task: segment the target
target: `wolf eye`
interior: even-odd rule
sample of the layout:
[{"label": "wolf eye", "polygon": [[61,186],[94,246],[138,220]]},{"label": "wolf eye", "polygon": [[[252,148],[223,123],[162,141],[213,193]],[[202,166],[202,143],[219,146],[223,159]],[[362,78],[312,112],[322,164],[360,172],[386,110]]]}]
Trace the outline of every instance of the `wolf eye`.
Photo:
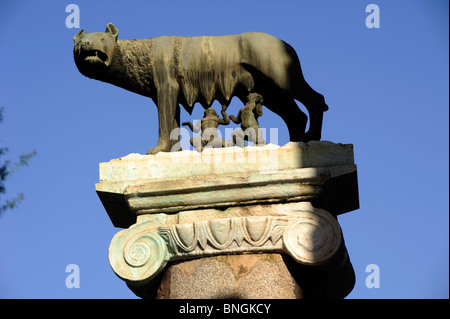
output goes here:
[{"label": "wolf eye", "polygon": [[101,40],[104,44],[106,41],[106,39],[105,38],[101,38]]}]

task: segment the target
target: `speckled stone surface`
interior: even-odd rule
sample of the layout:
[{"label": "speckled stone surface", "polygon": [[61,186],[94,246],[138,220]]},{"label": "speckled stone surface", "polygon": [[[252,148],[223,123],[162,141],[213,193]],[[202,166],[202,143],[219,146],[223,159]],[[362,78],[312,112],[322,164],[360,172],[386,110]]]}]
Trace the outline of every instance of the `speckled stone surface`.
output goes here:
[{"label": "speckled stone surface", "polygon": [[226,298],[251,299],[297,299],[302,298],[302,291],[290,274],[280,254],[247,254],[245,255],[237,255],[217,256],[192,260],[171,265],[165,273],[158,291],[157,298],[164,299],[222,299]]}]

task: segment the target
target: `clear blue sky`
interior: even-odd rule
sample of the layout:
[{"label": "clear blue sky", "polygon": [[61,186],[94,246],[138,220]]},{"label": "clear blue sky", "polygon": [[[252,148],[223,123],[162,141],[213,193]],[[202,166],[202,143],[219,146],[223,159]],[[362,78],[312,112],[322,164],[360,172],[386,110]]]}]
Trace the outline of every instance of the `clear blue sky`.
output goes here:
[{"label": "clear blue sky", "polygon": [[[38,151],[29,166],[21,169],[7,181],[7,198],[23,192],[26,198],[19,208],[0,216],[0,298],[132,298],[136,297],[110,268],[107,255],[110,241],[116,232],[95,192],[94,186],[98,181],[98,163],[133,153],[144,153],[157,142],[157,109],[151,100],[108,84],[86,78],[79,73],[73,61],[73,35],[80,30],[66,28],[66,4],[75,3],[80,7],[81,28],[89,32],[103,32],[107,23],[112,21],[119,29],[119,39],[146,38],[167,35],[222,35],[253,31],[267,32],[290,43],[299,55],[305,77],[313,88],[324,95],[330,110],[324,116],[323,140],[353,144],[358,171],[361,209],[338,217],[357,278],[355,288],[348,298],[449,298],[449,56],[448,27],[449,15],[448,0],[405,1],[357,0],[335,1],[231,1],[75,1],[1,1],[0,6],[0,106],[5,107],[4,120],[0,125],[0,145],[9,147],[8,159],[14,160],[23,152]],[[287,129],[279,118],[264,109],[261,127],[280,127],[279,145],[288,143]],[[380,9],[380,29],[366,28],[366,5],[376,3]],[[68,289],[65,284],[67,264],[77,264],[80,269],[80,288]],[[367,289],[365,267],[376,263],[380,269],[380,288]],[[203,111],[198,104],[192,118],[182,109],[182,121],[199,119]],[[234,99],[228,113],[236,114],[241,105]]]}]

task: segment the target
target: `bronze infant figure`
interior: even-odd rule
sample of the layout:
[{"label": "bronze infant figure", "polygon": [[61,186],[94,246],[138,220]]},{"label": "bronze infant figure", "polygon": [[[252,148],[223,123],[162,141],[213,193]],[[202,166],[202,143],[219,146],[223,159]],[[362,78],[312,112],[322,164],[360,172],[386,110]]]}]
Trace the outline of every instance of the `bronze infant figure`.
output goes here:
[{"label": "bronze infant figure", "polygon": [[262,96],[256,93],[251,93],[248,97],[248,102],[242,109],[241,108],[236,118],[232,114],[230,118],[233,122],[237,124],[241,124],[241,129],[234,131],[232,135],[233,143],[238,146],[244,147],[244,141],[247,140],[253,142],[258,145],[262,145],[266,144],[262,132],[259,127],[258,119],[263,113],[262,109],[263,101]]},{"label": "bronze infant figure", "polygon": [[223,119],[220,118],[217,113],[213,108],[208,108],[204,111],[204,115],[203,119],[197,122],[195,126],[190,122],[183,122],[182,124],[183,126],[187,125],[194,133],[198,133],[201,128],[201,136],[194,137],[190,139],[190,143],[196,150],[200,152],[203,148],[208,147],[219,148],[228,146],[228,144],[225,140],[218,137],[218,125],[227,125],[230,123],[230,119],[226,113],[224,107],[221,112],[223,117]]}]

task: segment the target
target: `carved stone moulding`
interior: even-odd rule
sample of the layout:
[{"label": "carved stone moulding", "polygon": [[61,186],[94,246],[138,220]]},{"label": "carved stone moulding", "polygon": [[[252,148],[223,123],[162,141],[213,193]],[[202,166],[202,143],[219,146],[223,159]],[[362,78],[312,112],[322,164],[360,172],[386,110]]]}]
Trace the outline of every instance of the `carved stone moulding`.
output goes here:
[{"label": "carved stone moulding", "polygon": [[329,169],[323,168],[304,168],[284,171],[277,171],[263,174],[254,172],[216,176],[198,176],[194,178],[183,178],[147,181],[139,185],[125,187],[124,197],[130,209],[137,215],[157,213],[172,213],[192,209],[239,206],[257,203],[270,203],[292,201],[303,201],[310,200],[319,195],[321,187],[329,176]]},{"label": "carved stone moulding", "polygon": [[330,142],[290,143],[282,147],[269,144],[265,146],[240,148],[236,147],[217,149],[207,149],[202,152],[188,151],[168,153],[160,153],[150,156],[135,154],[100,164],[100,182],[96,186],[96,190],[115,227],[125,228],[135,224],[139,215],[163,213],[170,214],[188,210],[212,208],[222,209],[235,206],[306,201],[312,202],[315,207],[323,208],[335,216],[359,208],[356,169],[354,162],[352,145],[335,144]]},{"label": "carved stone moulding", "polygon": [[[289,255],[300,264],[311,266],[319,266],[327,263],[343,245],[343,239],[341,229],[335,218],[327,212],[321,209],[315,208],[308,202],[289,204],[285,208],[285,215],[251,216],[241,216],[237,217],[217,218],[186,223],[156,226],[152,221],[139,223],[116,234],[111,243],[109,253],[110,263],[115,273],[125,281],[133,283],[144,283],[151,280],[162,271],[168,262],[191,259],[200,257],[230,254],[255,253],[284,253]],[[278,204],[271,207],[275,213],[286,204]]]}]

